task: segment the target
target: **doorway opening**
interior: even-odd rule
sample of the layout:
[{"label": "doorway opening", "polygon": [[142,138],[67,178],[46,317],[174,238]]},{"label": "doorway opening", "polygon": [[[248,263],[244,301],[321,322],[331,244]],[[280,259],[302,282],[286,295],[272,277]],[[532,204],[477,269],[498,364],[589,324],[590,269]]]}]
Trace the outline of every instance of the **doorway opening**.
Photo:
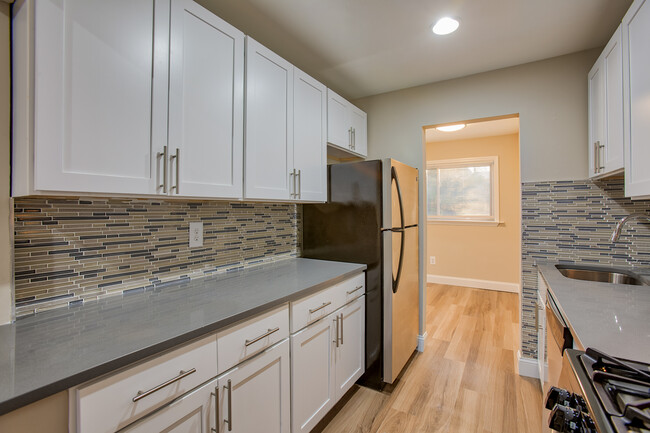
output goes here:
[{"label": "doorway opening", "polygon": [[424,130],[426,181],[425,185],[427,214],[426,267],[427,282],[517,293],[521,292],[521,199],[519,115],[511,115],[427,126]]}]

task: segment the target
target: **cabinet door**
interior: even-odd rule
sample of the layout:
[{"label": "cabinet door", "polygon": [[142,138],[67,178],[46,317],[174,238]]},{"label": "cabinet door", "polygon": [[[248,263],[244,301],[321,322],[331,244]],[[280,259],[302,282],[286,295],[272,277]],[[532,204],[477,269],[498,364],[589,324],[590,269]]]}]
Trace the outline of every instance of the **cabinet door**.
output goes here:
[{"label": "cabinet door", "polygon": [[241,198],[243,179],[243,99],[244,73],[244,34],[191,0],[180,0],[173,3],[171,23],[169,131],[169,190],[173,195],[228,198]]},{"label": "cabinet door", "polygon": [[208,433],[215,427],[216,411],[215,413],[216,404],[215,398],[219,382],[215,379],[172,402],[150,415],[133,424],[122,431],[126,433],[144,433],[157,432],[180,433]]},{"label": "cabinet door", "polygon": [[350,115],[352,130],[352,151],[363,156],[367,156],[367,114],[353,105],[350,105]]},{"label": "cabinet door", "polygon": [[327,90],[325,86],[298,69],[294,69],[294,167],[299,173],[297,180],[297,188],[294,192],[299,200],[325,202],[327,198],[327,133],[326,129],[327,121]]},{"label": "cabinet door", "polygon": [[286,200],[290,199],[293,167],[293,66],[249,37],[246,37],[246,130],[245,153],[245,199],[267,199]]},{"label": "cabinet door", "polygon": [[340,315],[338,332],[340,337],[339,344],[335,351],[335,368],[336,400],[339,400],[365,371],[365,295],[334,313]]},{"label": "cabinet door", "polygon": [[601,150],[605,145],[604,129],[605,119],[605,85],[603,65],[603,58],[600,56],[588,75],[588,96],[589,150],[589,177],[597,176],[604,168],[602,164],[602,154]]},{"label": "cabinet door", "polygon": [[336,400],[335,393],[334,373],[333,369],[335,336],[334,315],[330,315],[291,336],[292,376],[291,388],[292,412],[292,433],[310,432],[313,428],[331,408]]},{"label": "cabinet door", "polygon": [[623,77],[622,54],[621,27],[619,27],[605,48],[603,55],[603,60],[602,64],[605,72],[605,93],[606,97],[605,108],[605,127],[604,136],[606,140],[606,145],[604,149],[604,172],[609,173],[624,168],[624,157],[623,144],[624,140],[623,131]]},{"label": "cabinet door", "polygon": [[40,0],[35,3],[34,106],[34,186],[36,190],[55,191],[150,194],[156,192],[154,157],[166,142],[168,36],[170,5],[169,0],[106,1],[102,0]]},{"label": "cabinet door", "polygon": [[239,365],[219,377],[218,406],[219,414],[217,431],[221,432],[246,433],[290,433],[290,393],[289,341],[288,339],[257,356]]},{"label": "cabinet door", "polygon": [[327,142],[345,149],[350,149],[351,145],[351,127],[349,119],[348,106],[349,102],[328,88],[327,95],[328,95],[327,106]]},{"label": "cabinet door", "polygon": [[648,54],[648,42],[650,38],[650,0],[635,0],[623,19],[622,25],[623,33],[623,65],[624,103],[625,159],[625,188],[626,196],[637,197],[650,195],[650,171],[648,167],[650,156],[650,106],[650,58]]}]

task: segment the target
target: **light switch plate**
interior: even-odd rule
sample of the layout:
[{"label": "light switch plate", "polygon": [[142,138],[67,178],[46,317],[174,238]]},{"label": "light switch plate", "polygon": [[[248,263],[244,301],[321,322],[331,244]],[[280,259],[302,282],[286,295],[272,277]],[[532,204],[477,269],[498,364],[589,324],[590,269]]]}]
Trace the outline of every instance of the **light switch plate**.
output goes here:
[{"label": "light switch plate", "polygon": [[189,246],[190,248],[203,246],[203,222],[190,222],[189,227]]}]

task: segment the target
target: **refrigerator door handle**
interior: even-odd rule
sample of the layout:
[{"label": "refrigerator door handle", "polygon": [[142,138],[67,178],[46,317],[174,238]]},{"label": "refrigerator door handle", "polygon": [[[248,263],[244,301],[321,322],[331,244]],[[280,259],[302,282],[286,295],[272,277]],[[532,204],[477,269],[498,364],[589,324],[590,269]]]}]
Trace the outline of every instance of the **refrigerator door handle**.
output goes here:
[{"label": "refrigerator door handle", "polygon": [[392,273],[391,271],[392,285],[392,289],[393,293],[397,292],[401,275],[403,265],[403,261],[405,242],[405,236],[404,231],[405,227],[404,222],[404,214],[402,198],[399,180],[395,167],[393,166],[391,169],[391,184],[393,180],[396,186],[400,215],[400,224],[401,226],[399,230],[393,230],[393,232],[400,232],[401,237],[400,248],[399,262],[396,277],[394,278],[392,277]]}]

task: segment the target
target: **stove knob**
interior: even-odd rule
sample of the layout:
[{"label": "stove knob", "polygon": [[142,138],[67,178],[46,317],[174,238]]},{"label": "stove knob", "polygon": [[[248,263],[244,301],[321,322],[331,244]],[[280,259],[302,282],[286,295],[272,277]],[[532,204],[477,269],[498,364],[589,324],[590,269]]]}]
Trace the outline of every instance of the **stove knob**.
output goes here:
[{"label": "stove knob", "polygon": [[585,433],[598,433],[597,430],[596,426],[590,415],[586,413],[582,413],[583,422],[584,430]]},{"label": "stove knob", "polygon": [[588,408],[586,403],[582,396],[581,396],[577,394],[573,394],[571,403],[569,406],[583,413],[588,413]]},{"label": "stove knob", "polygon": [[549,428],[561,433],[581,433],[581,415],[579,411],[562,405],[555,405],[549,418]]},{"label": "stove knob", "polygon": [[551,387],[548,392],[546,398],[545,404],[545,408],[551,410],[557,405],[570,406],[571,402],[571,398],[572,394],[567,390],[555,387]]}]

